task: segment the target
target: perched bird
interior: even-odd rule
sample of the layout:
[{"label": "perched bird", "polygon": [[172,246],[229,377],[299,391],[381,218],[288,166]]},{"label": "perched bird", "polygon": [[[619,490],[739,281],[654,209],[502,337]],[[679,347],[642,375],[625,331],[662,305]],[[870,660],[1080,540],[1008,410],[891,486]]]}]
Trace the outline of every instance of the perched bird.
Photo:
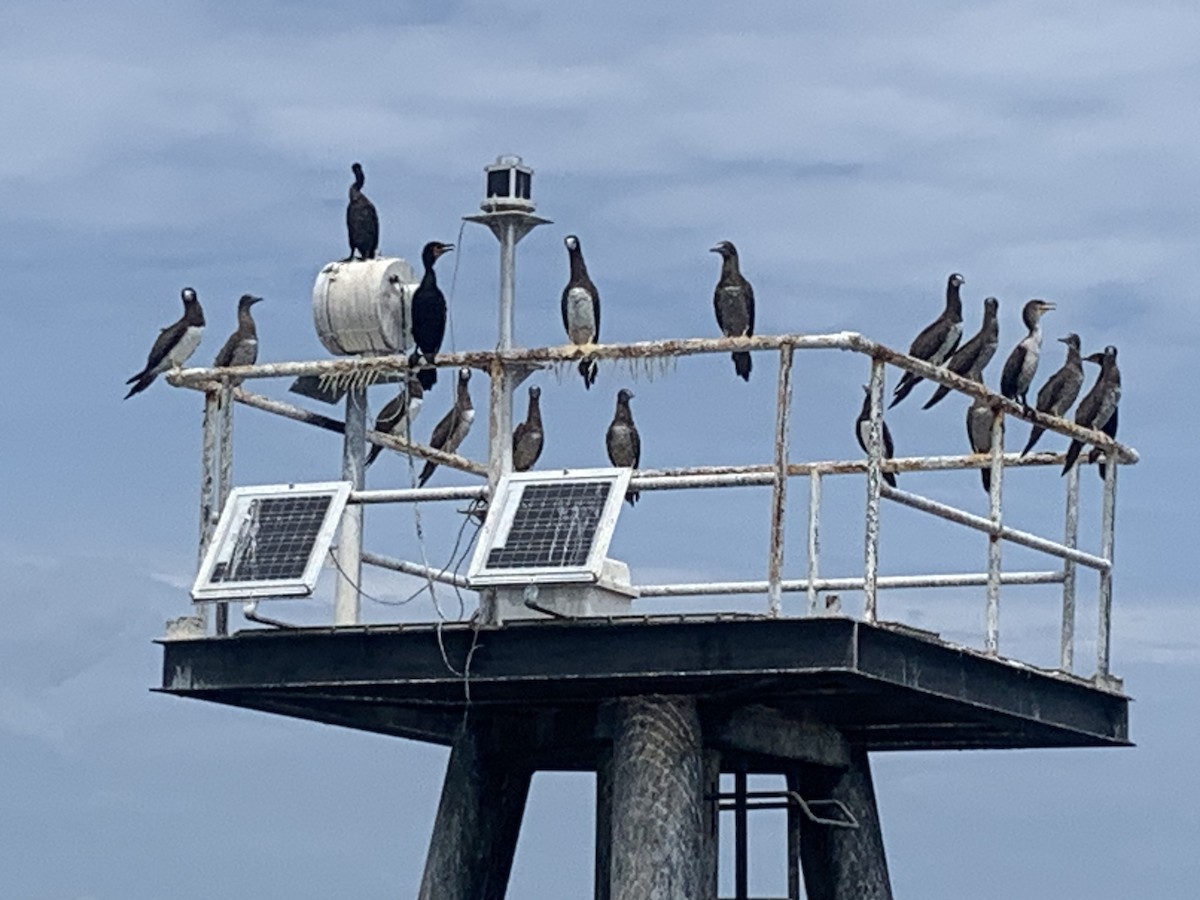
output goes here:
[{"label": "perched bird", "polygon": [[[1038,392],[1036,404],[1037,411],[1049,415],[1061,417],[1068,411],[1078,396],[1083,382],[1083,370],[1080,352],[1081,343],[1078,334],[1071,333],[1057,340],[1067,345],[1067,358],[1063,366],[1050,377]],[[1042,426],[1034,425],[1021,456],[1027,455],[1033,448],[1045,430]]]},{"label": "perched bird", "polygon": [[[994,415],[993,411],[987,400],[977,398],[968,409],[966,421],[967,433],[972,452],[978,454],[986,454],[991,452],[991,432]],[[990,494],[991,480],[991,471],[989,467],[984,467],[980,470],[984,491]]]},{"label": "perched bird", "polygon": [[[453,407],[439,422],[432,433],[429,446],[450,453],[455,452],[467,435],[473,422],[475,413],[468,388],[471,371],[465,367],[459,370],[456,398]],[[418,479],[419,486],[424,486],[437,468],[437,463],[427,460]]]},{"label": "perched bird", "polygon": [[539,458],[543,448],[544,436],[540,407],[540,387],[532,386],[528,390],[529,402],[526,419],[517,425],[513,433],[512,444],[512,464],[514,471],[523,472],[532,468]]},{"label": "perched bird", "polygon": [[133,385],[125,396],[124,400],[145,390],[165,370],[179,368],[190,358],[199,345],[205,325],[203,312],[194,289],[187,287],[181,293],[185,312],[180,319],[160,332],[152,347],[143,370],[128,379],[125,383]]},{"label": "perched bird", "polygon": [[[944,310],[938,318],[918,334],[910,346],[908,355],[928,362],[934,365],[942,365],[957,348],[962,332],[962,309],[960,289],[965,280],[961,274],[953,273],[948,278]],[[893,392],[893,399],[889,406],[893,407],[903,400],[923,378],[906,371]]]},{"label": "perched bird", "polygon": [[219,367],[252,365],[257,361],[258,345],[256,326],[251,313],[251,307],[263,299],[249,294],[245,294],[239,299],[237,316],[238,320],[237,328],[224,344],[214,360],[214,366]]},{"label": "perched bird", "polygon": [[[994,297],[989,297],[984,302],[984,315],[980,330],[964,344],[955,351],[946,364],[946,368],[953,373],[977,381],[982,381],[982,373],[995,354],[998,343],[998,300]],[[944,398],[952,390],[945,386],[940,386],[922,408],[930,409]]]},{"label": "perched bird", "polygon": [[[1103,352],[1086,356],[1085,361],[1100,363],[1101,370],[1096,382],[1080,402],[1075,415],[1075,424],[1088,428],[1105,430],[1117,410],[1121,393],[1121,380],[1117,360],[1117,349],[1109,344]],[[1075,464],[1083,446],[1083,441],[1072,440],[1062,472],[1064,476]]]},{"label": "perched bird", "polygon": [[[422,406],[424,392],[419,380],[415,375],[410,374],[405,387],[381,409],[375,420],[374,430],[380,432],[407,439],[411,432],[411,428]],[[384,448],[379,445],[372,445],[365,460],[365,466],[370,466],[377,458]]]},{"label": "perched bird", "polygon": [[[418,365],[422,355],[431,365],[443,342],[447,318],[447,308],[444,296],[437,284],[434,266],[438,258],[454,249],[454,245],[432,241],[425,245],[422,252],[424,271],[422,280],[412,296],[412,335],[417,348],[410,357],[409,364],[414,367]],[[437,382],[437,369],[432,367],[420,369],[418,377],[424,390],[430,390]]]},{"label": "perched bird", "polygon": [[[1089,463],[1095,463],[1100,460],[1097,470],[1101,480],[1106,480],[1106,453],[1098,447],[1093,447],[1088,456]],[[1115,440],[1117,433],[1119,407],[1114,407],[1113,412],[1106,423],[1101,429],[1106,435]]]},{"label": "perched bird", "polygon": [[[857,440],[864,452],[869,454],[868,448],[870,429],[870,391],[868,386],[864,385],[863,389],[866,395],[856,422],[855,432]],[[892,459],[894,455],[894,447],[892,437],[886,422],[882,422],[883,455],[885,459]],[[897,481],[895,473],[884,471],[881,476],[890,487],[896,487]]]},{"label": "perched bird", "polygon": [[1027,393],[1035,376],[1039,361],[1042,339],[1040,320],[1045,313],[1055,309],[1055,304],[1039,299],[1034,299],[1027,302],[1023,308],[1022,317],[1028,333],[1016,346],[1006,360],[1001,377],[1000,392],[1005,398],[1019,402],[1028,409]]},{"label": "perched bird", "polygon": [[[714,291],[714,307],[718,324],[723,334],[728,337],[752,336],[754,332],[755,304],[752,286],[740,272],[738,252],[731,242],[723,241],[710,249],[722,257],[721,275]],[[737,375],[748,382],[752,367],[751,355],[747,352],[734,352],[732,356]]]},{"label": "perched bird", "polygon": [[[589,276],[577,235],[568,235],[563,240],[568,252],[570,269],[569,280],[562,293],[561,308],[564,327],[571,343],[582,346],[595,343],[599,340],[600,318],[600,297],[597,289]],[[587,389],[595,382],[599,370],[595,359],[582,359],[578,368]]]},{"label": "perched bird", "polygon": [[[606,447],[609,458],[614,466],[631,468],[635,469],[639,466],[641,446],[639,433],[633,419],[629,404],[634,395],[626,389],[622,389],[618,392],[615,413],[606,433]],[[639,497],[639,491],[628,491],[625,498],[631,505],[635,505]]]},{"label": "perched bird", "polygon": [[365,177],[361,164],[356,162],[351,166],[355,179],[349,190],[349,200],[346,212],[346,220],[350,250],[350,254],[345,261],[354,260],[356,251],[362,260],[375,258],[379,240],[379,223],[376,209],[372,202],[362,193]]}]

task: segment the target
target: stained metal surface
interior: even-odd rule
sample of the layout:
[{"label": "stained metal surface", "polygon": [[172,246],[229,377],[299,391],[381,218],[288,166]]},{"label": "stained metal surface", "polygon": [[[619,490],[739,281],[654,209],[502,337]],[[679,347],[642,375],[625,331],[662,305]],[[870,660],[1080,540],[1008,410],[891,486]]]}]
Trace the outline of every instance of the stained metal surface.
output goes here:
[{"label": "stained metal surface", "polygon": [[1127,743],[1127,699],[1108,685],[1018,665],[895,628],[840,618],[719,619],[670,617],[661,619],[525,622],[479,631],[468,625],[248,631],[230,637],[164,642],[163,691],[424,740],[452,737],[467,703],[462,672],[469,652],[471,706],[521,718],[544,710],[553,718],[527,732],[532,749],[545,756],[541,767],[581,767],[594,763],[597,707],[607,697],[641,694],[690,694],[706,698],[705,714],[727,714],[737,708],[766,705],[784,716],[821,721],[871,750],[1122,745]]},{"label": "stained metal surface", "polygon": [[775,468],[772,495],[770,525],[770,541],[768,553],[768,606],[770,615],[776,616],[781,613],[781,591],[780,586],[784,556],[784,518],[786,510],[786,503],[790,413],[792,405],[792,373],[794,352],[790,345],[784,345],[781,352],[777,399],[777,411],[774,446]]}]

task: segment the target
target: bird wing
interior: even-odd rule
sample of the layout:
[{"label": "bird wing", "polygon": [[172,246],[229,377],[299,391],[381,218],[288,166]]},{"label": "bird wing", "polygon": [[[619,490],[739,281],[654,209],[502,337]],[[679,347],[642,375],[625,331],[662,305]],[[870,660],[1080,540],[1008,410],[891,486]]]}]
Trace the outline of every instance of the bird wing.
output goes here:
[{"label": "bird wing", "polygon": [[[946,321],[942,316],[937,319],[919,333],[910,346],[909,355],[924,360],[931,360],[937,357],[939,353],[943,351],[951,324]],[[943,357],[950,355],[959,346],[956,338]]]},{"label": "bird wing", "polygon": [[528,422],[522,421],[515,427],[513,434],[513,448],[514,452],[529,430]]},{"label": "bird wing", "polygon": [[636,427],[631,425],[629,431],[629,437],[632,456],[632,468],[638,468],[640,465],[640,454],[641,450],[640,435]]},{"label": "bird wing", "polygon": [[219,367],[223,367],[231,365],[240,340],[240,334],[235,331],[226,341],[218,353],[214,361],[214,366]]},{"label": "bird wing", "polygon": [[595,332],[594,341],[599,342],[600,335],[601,313],[601,305],[598,291],[590,279],[586,279],[586,285],[591,294],[592,300],[592,306],[595,325]]},{"label": "bird wing", "polygon": [[170,351],[182,337],[188,327],[184,318],[183,318],[161,330],[150,351],[144,371],[152,370],[158,367],[165,359]]},{"label": "bird wing", "polygon": [[886,422],[882,423],[882,432],[885,458],[892,458],[894,455],[894,446],[892,436]]},{"label": "bird wing", "polygon": [[751,284],[743,279],[745,291],[745,301],[748,324],[746,336],[753,336],[754,332],[755,314],[755,302],[753,290]]},{"label": "bird wing", "polygon": [[1025,361],[1026,349],[1024,344],[1018,344],[1009,355],[1003,367],[1000,386],[1002,396],[1011,399],[1015,399],[1018,387],[1019,378]]},{"label": "bird wing", "polygon": [[561,311],[564,330],[569,334],[570,330],[569,317],[569,294],[572,286],[569,282],[563,290],[561,301]]},{"label": "bird wing", "polygon": [[375,430],[391,433],[402,420],[408,410],[408,397],[406,391],[402,391],[382,408],[375,421]]},{"label": "bird wing", "polygon": [[435,428],[430,439],[430,446],[436,449],[442,449],[454,430],[458,413],[457,407],[453,407],[438,423]]}]

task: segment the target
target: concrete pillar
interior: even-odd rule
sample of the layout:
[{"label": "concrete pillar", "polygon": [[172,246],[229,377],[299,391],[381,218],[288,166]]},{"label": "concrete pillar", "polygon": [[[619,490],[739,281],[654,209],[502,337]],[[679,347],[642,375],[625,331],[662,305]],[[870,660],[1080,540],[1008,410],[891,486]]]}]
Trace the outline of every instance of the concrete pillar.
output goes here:
[{"label": "concrete pillar", "polygon": [[530,769],[490,747],[486,736],[478,724],[467,723],[460,732],[451,751],[418,900],[504,900],[532,775]]},{"label": "concrete pillar", "polygon": [[713,856],[707,845],[706,828],[710,823],[705,811],[705,773],[700,724],[694,698],[648,696],[621,699],[614,703],[612,756],[609,777],[611,781],[609,888],[607,899],[617,900],[709,900],[710,875],[705,871],[707,860]]},{"label": "concrete pillar", "polygon": [[789,776],[789,787],[800,792],[807,799],[837,799],[847,806],[860,824],[856,830],[814,824],[806,819],[801,822],[800,854],[807,900],[893,900],[879,818],[867,753],[862,748],[851,748],[850,765],[843,770],[814,766],[803,766]]}]

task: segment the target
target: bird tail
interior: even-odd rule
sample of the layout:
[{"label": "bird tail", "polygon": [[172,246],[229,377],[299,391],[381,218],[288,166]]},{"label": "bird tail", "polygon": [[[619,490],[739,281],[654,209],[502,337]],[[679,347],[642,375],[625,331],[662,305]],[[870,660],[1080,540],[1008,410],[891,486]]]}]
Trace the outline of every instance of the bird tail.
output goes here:
[{"label": "bird tail", "polygon": [[885,471],[881,473],[884,480],[890,487],[895,488],[897,487],[897,479],[895,473]]},{"label": "bird tail", "polygon": [[1106,476],[1106,464],[1107,456],[1099,447],[1095,447],[1089,452],[1088,459],[1088,463],[1096,463],[1099,459],[1098,472],[1101,480],[1105,480]]},{"label": "bird tail", "polygon": [[991,471],[989,467],[985,467],[980,469],[982,484],[985,492],[990,495],[991,479]]},{"label": "bird tail", "polygon": [[128,379],[125,384],[133,384],[133,385],[123,399],[127,399],[145,390],[152,384],[156,377],[156,373],[146,372],[144,371]]},{"label": "bird tail", "polygon": [[744,380],[748,382],[750,377],[752,366],[751,355],[747,352],[733,352],[732,357],[734,362],[736,374]]},{"label": "bird tail", "polygon": [[625,499],[631,506],[635,506],[640,496],[640,491],[630,491],[626,493]]},{"label": "bird tail", "polygon": [[905,399],[908,395],[923,378],[906,372],[901,379],[894,391],[894,397],[888,408],[892,408]]},{"label": "bird tail", "polygon": [[950,392],[950,388],[943,385],[941,385],[923,406],[922,409],[927,410],[931,408],[942,400]]},{"label": "bird tail", "polygon": [[438,464],[431,461],[427,461],[420,474],[418,481],[418,486],[423,487],[430,478],[436,469]]},{"label": "bird tail", "polygon": [[590,389],[590,386],[595,383],[598,373],[598,365],[595,360],[590,358],[581,360],[578,367],[578,370],[583,379],[586,389]]},{"label": "bird tail", "polygon": [[[417,377],[423,389],[427,391],[433,388],[437,381],[437,369],[431,365],[420,369],[417,373]],[[418,351],[414,351],[409,358],[409,367],[415,367],[419,365],[423,355]],[[432,362],[432,357],[426,357],[427,361]]]},{"label": "bird tail", "polygon": [[1028,454],[1039,440],[1045,430],[1043,427],[1035,425],[1031,430],[1029,438],[1025,447],[1021,453],[1022,457]]},{"label": "bird tail", "polygon": [[364,462],[364,468],[371,466],[381,453],[383,448],[381,445],[376,444],[371,446]]},{"label": "bird tail", "polygon": [[1073,440],[1067,452],[1066,459],[1062,471],[1062,475],[1066,475],[1075,464],[1083,447],[1083,442],[1077,440]]}]

